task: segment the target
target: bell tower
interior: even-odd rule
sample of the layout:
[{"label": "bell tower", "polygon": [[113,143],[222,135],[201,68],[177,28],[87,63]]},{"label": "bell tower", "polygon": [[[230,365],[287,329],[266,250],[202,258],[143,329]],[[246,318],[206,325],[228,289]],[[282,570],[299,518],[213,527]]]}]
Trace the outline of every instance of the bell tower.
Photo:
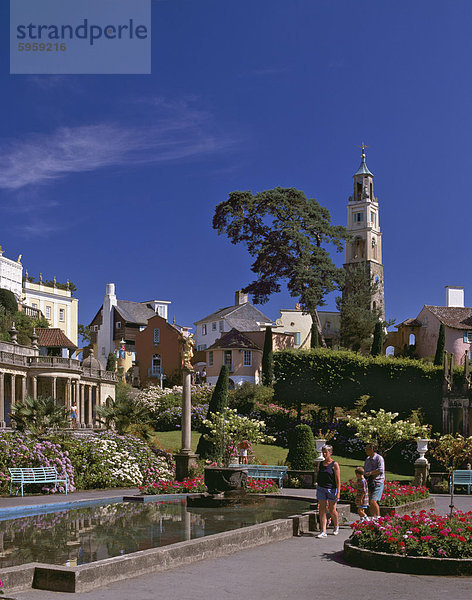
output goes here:
[{"label": "bell tower", "polygon": [[383,321],[385,317],[384,286],[382,255],[382,235],[379,220],[379,206],[378,199],[374,196],[373,175],[367,167],[365,159],[365,151],[366,145],[362,144],[361,165],[353,177],[353,195],[348,198],[348,218],[347,229],[351,236],[351,240],[347,241],[345,247],[345,261],[344,268],[348,271],[350,267],[363,263],[372,280],[378,284],[378,289],[372,300],[372,308],[379,308]]}]

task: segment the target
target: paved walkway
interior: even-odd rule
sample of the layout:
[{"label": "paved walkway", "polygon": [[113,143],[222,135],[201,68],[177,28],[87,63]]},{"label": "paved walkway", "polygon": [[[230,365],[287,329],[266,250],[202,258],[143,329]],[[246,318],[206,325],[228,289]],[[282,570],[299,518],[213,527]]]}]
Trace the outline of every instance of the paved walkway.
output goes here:
[{"label": "paved walkway", "polygon": [[[369,571],[347,565],[342,559],[342,547],[350,532],[350,527],[342,527],[339,537],[331,536],[322,540],[316,539],[313,533],[241,552],[214,560],[206,560],[166,572],[133,578],[103,587],[87,593],[72,594],[39,591],[35,590],[13,594],[17,600],[156,600],[239,600],[243,597],[249,600],[313,600],[317,598],[324,600],[379,598],[383,600],[397,600],[416,597],[431,600],[443,600],[448,597],[457,600],[469,600],[472,596],[472,578],[456,578],[394,574]],[[455,505],[462,510],[472,510],[472,496],[457,496]],[[438,512],[447,513],[449,501],[447,496],[435,496]],[[84,492],[71,495],[71,499],[97,498],[102,492]],[[131,493],[137,490],[115,490],[105,493],[114,496]],[[312,490],[288,490],[284,493],[314,495]],[[51,502],[65,500],[62,496],[53,498]],[[44,503],[44,497],[37,497],[37,504]],[[28,497],[30,505],[33,498]]]}]

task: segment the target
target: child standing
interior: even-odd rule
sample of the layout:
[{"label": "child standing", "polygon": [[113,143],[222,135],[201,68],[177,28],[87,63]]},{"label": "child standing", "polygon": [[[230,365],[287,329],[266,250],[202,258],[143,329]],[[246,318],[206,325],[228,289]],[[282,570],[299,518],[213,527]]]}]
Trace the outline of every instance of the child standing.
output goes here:
[{"label": "child standing", "polygon": [[355,469],[356,479],[355,486],[356,492],[356,496],[355,501],[358,513],[361,518],[361,521],[367,520],[366,512],[364,511],[369,507],[368,485],[366,480],[364,476],[364,467],[358,467]]}]

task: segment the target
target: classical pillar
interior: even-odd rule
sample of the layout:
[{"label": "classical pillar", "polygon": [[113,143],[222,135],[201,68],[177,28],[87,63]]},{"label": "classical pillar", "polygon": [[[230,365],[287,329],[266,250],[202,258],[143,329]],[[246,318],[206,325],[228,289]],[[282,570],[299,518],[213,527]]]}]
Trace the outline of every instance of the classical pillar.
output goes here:
[{"label": "classical pillar", "polygon": [[15,374],[11,374],[11,407],[12,411],[16,403],[16,376]]},{"label": "classical pillar", "polygon": [[5,410],[4,383],[4,373],[0,371],[0,427],[6,427],[5,416]]},{"label": "classical pillar", "polygon": [[88,420],[87,427],[89,428],[93,428],[93,424],[92,403],[92,386],[88,384],[88,393],[87,397],[88,401]]},{"label": "classical pillar", "polygon": [[33,399],[36,399],[37,397],[37,376],[33,376],[31,379],[32,383],[32,395]]},{"label": "classical pillar", "polygon": [[174,455],[176,463],[176,478],[179,482],[189,476],[190,468],[196,465],[197,455],[192,453],[191,444],[191,375],[193,370],[184,367],[183,372],[182,412],[182,435],[181,433],[182,447],[180,451]]},{"label": "classical pillar", "polygon": [[67,409],[71,409],[70,408],[72,404],[72,389],[71,380],[72,379],[68,378],[66,384],[66,390],[65,405]]},{"label": "classical pillar", "polygon": [[25,375],[23,376],[21,376],[21,402],[24,403],[26,395],[26,388],[27,376]]},{"label": "classical pillar", "polygon": [[84,398],[85,390],[85,384],[81,383],[83,384],[80,384],[80,421],[81,427],[85,427],[85,396]]},{"label": "classical pillar", "polygon": [[56,400],[57,392],[57,379],[58,378],[54,377],[52,379],[52,396],[54,400]]},{"label": "classical pillar", "polygon": [[444,399],[442,405],[442,424],[443,434],[445,434],[449,433],[449,409],[448,404],[446,399]]}]

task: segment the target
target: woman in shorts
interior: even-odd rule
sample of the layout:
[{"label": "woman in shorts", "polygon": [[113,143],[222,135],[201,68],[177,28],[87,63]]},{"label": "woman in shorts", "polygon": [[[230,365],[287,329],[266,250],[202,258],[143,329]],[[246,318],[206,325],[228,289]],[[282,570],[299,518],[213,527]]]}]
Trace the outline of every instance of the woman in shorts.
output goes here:
[{"label": "woman in shorts", "polygon": [[325,445],[321,448],[324,459],[319,465],[317,480],[317,496],[319,512],[321,532],[316,536],[319,538],[327,538],[326,530],[327,524],[327,510],[329,510],[334,528],[333,535],[338,535],[339,531],[338,520],[338,514],[336,508],[337,502],[339,501],[341,484],[340,479],[340,468],[338,463],[332,459],[333,448],[329,445]]}]

